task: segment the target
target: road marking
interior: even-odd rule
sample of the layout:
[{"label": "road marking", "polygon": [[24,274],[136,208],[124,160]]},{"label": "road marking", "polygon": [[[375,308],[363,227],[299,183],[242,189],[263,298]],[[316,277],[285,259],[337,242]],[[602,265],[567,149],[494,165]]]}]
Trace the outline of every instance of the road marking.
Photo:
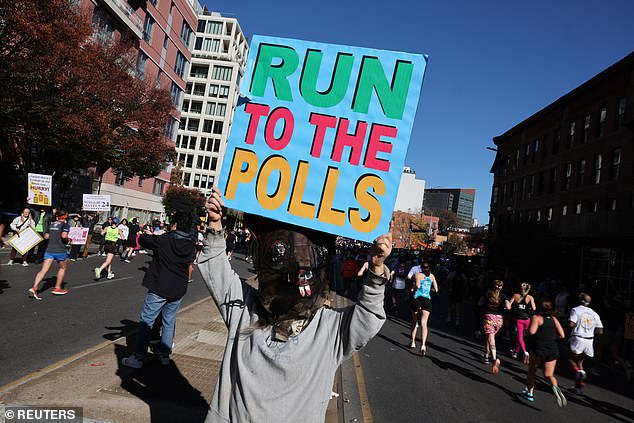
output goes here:
[{"label": "road marking", "polygon": [[360,399],[363,418],[364,423],[373,423],[372,414],[370,408],[369,401],[364,380],[361,364],[357,351],[353,355],[353,360],[355,368]]},{"label": "road marking", "polygon": [[129,277],[117,278],[108,280],[100,282],[89,283],[81,285],[68,287],[74,289],[80,289],[82,288],[97,286],[106,284],[119,281],[131,279],[134,277],[132,276],[127,276]]}]

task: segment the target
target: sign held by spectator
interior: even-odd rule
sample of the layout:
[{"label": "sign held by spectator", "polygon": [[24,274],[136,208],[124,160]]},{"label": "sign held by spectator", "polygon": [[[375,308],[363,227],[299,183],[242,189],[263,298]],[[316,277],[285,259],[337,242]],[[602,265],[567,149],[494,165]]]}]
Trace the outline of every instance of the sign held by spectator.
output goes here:
[{"label": "sign held by spectator", "polygon": [[17,250],[22,256],[38,244],[44,240],[33,228],[29,226],[22,230],[17,234],[8,239],[7,243]]},{"label": "sign held by spectator", "polygon": [[28,173],[27,202],[31,204],[42,206],[52,206],[52,176],[39,174]]},{"label": "sign held by spectator", "polygon": [[68,237],[72,240],[71,245],[82,245],[86,244],[87,239],[89,230],[89,228],[83,227],[70,227]]},{"label": "sign held by spectator", "polygon": [[83,199],[82,210],[87,211],[110,211],[110,203],[111,199],[110,195],[103,195],[83,194]]},{"label": "sign held by spectator", "polygon": [[227,207],[318,230],[370,242],[388,230],[414,120],[428,56],[422,55],[254,35],[241,90],[249,100],[236,111],[219,181],[219,187]]}]

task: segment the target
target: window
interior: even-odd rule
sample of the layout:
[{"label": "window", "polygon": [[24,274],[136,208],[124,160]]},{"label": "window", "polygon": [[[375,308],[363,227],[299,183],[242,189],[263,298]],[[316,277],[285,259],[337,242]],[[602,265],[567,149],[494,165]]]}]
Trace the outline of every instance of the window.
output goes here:
[{"label": "window", "polygon": [[615,129],[618,129],[619,125],[621,125],[624,123],[626,107],[626,97],[622,97],[617,100],[617,115],[615,121]]},{"label": "window", "polygon": [[202,131],[205,133],[212,133],[213,131],[213,127],[214,121],[205,119],[204,122]]},{"label": "window", "polygon": [[208,156],[206,156],[204,162],[203,169],[205,170],[209,170],[210,163],[210,159],[212,159]]},{"label": "window", "polygon": [[192,95],[200,96],[204,96],[205,90],[205,84],[203,84],[195,83],[193,89]]},{"label": "window", "polygon": [[211,164],[211,168],[212,170],[216,170],[217,163],[217,159],[216,157],[212,157]]},{"label": "window", "polygon": [[167,36],[165,36],[163,46],[163,50],[167,50],[169,39],[169,37]]},{"label": "window", "polygon": [[202,105],[203,103],[199,101],[191,101],[191,105],[189,110],[191,114],[192,113],[198,114],[202,113]]},{"label": "window", "polygon": [[607,107],[603,106],[600,110],[599,112],[597,130],[597,137],[601,137],[604,135],[605,131],[606,122],[607,114]]},{"label": "window", "polygon": [[581,203],[577,203],[575,207],[575,212],[577,215],[581,214],[582,210],[582,205]]},{"label": "window", "polygon": [[232,72],[232,67],[214,66],[213,72],[212,74],[212,78],[216,80],[230,81],[231,80]]},{"label": "window", "polygon": [[539,151],[540,143],[539,139],[536,139],[533,144],[533,152],[531,161],[534,162],[535,162],[536,156],[537,156]]},{"label": "window", "polygon": [[527,178],[522,178],[522,181],[520,195],[520,200],[524,200],[526,191],[527,189]]},{"label": "window", "polygon": [[523,157],[523,164],[525,165],[527,162],[528,157],[530,156],[531,148],[531,147],[529,142],[525,147],[525,153]]},{"label": "window", "polygon": [[537,190],[537,194],[538,196],[543,194],[544,182],[544,172],[540,172],[538,176]]},{"label": "window", "polygon": [[548,140],[546,135],[544,135],[543,140],[541,147],[541,158],[543,159],[547,157],[548,144]]},{"label": "window", "polygon": [[220,140],[215,138],[213,148],[213,152],[219,152]]},{"label": "window", "polygon": [[197,32],[205,32],[205,28],[207,23],[207,21],[202,19],[198,21],[197,28]]},{"label": "window", "polygon": [[151,39],[151,35],[153,26],[155,22],[153,18],[148,14],[146,14],[144,23],[143,28],[143,39],[147,42],[149,43]]},{"label": "window", "polygon": [[170,117],[165,125],[163,134],[166,138],[171,139],[173,139],[174,133],[178,122],[175,117]]},{"label": "window", "polygon": [[136,74],[137,78],[142,80],[145,78],[146,66],[148,57],[143,52],[139,52],[136,69]]},{"label": "window", "polygon": [[194,177],[194,181],[193,186],[197,188],[199,188],[200,184],[200,174],[195,174]]},{"label": "window", "polygon": [[114,185],[123,186],[125,182],[125,179],[123,171],[120,171],[116,173]]},{"label": "window", "polygon": [[620,176],[621,156],[621,152],[622,152],[621,148],[617,148],[613,150],[612,155],[612,165],[610,171],[610,180],[618,180]]},{"label": "window", "polygon": [[218,52],[220,44],[220,41],[216,39],[208,38],[204,38],[200,50],[208,52]]},{"label": "window", "polygon": [[[186,99],[184,99],[182,104],[181,111],[183,112],[187,112],[189,111],[189,107],[190,101]],[[182,129],[184,128],[179,128]]]},{"label": "window", "polygon": [[184,118],[182,117],[180,121],[179,128],[181,130],[185,130],[186,126],[186,118]]},{"label": "window", "polygon": [[226,108],[226,104],[219,103],[216,108],[216,116],[225,116]]},{"label": "window", "polygon": [[565,169],[565,177],[563,183],[562,189],[567,192],[570,188],[570,183],[572,171],[572,163],[567,163]]},{"label": "window", "polygon": [[567,215],[568,209],[567,205],[563,205],[565,206],[562,206],[562,215],[565,216]]},{"label": "window", "polygon": [[208,138],[207,141],[205,151],[212,152],[213,150],[214,140],[210,138]]},{"label": "window", "polygon": [[209,87],[209,94],[207,94],[211,97],[217,97],[218,95],[219,90],[219,86],[214,84],[210,84]]},{"label": "window", "polygon": [[222,22],[220,22],[208,21],[205,33],[218,35],[222,34],[222,29],[223,25]]},{"label": "window", "polygon": [[215,134],[222,134],[223,126],[223,122],[219,121],[215,121],[214,123],[213,132]]},{"label": "window", "polygon": [[199,123],[200,121],[199,119],[195,119],[189,118],[188,121],[187,126],[187,130],[190,131],[198,131],[199,127]]},{"label": "window", "polygon": [[598,209],[598,202],[596,201],[594,201],[590,203],[590,208],[593,213],[596,213]]},{"label": "window", "polygon": [[192,135],[189,139],[188,147],[187,148],[191,150],[195,150],[196,148],[197,137],[193,136]]},{"label": "window", "polygon": [[585,143],[588,141],[590,128],[591,115],[589,114],[588,113],[585,117],[584,122],[584,130],[583,135],[582,142]]},{"label": "window", "polygon": [[212,102],[208,102],[206,106],[206,110],[205,113],[212,116],[215,114],[216,104],[217,103]]},{"label": "window", "polygon": [[530,178],[528,189],[528,196],[529,200],[533,195],[534,193],[535,183],[535,175],[531,175]]},{"label": "window", "polygon": [[153,194],[158,196],[163,195],[164,188],[165,182],[157,179],[155,179],[154,182]]},{"label": "window", "polygon": [[549,178],[548,193],[552,193],[556,190],[555,189],[557,178],[557,169],[554,167],[550,169]]},{"label": "window", "polygon": [[492,206],[497,204],[497,200],[498,194],[499,189],[498,186],[494,186],[492,191],[491,204]]},{"label": "window", "polygon": [[516,151],[515,158],[515,166],[513,167],[518,168],[519,166],[520,154],[520,150],[519,147]]},{"label": "window", "polygon": [[191,66],[190,75],[191,77],[198,78],[207,78],[208,74],[208,66],[205,66],[196,64]]},{"label": "window", "polygon": [[615,211],[617,207],[617,200],[615,199],[608,199],[608,210],[611,211]]},{"label": "window", "polygon": [[192,85],[193,87],[192,82],[191,84],[190,82],[186,84],[186,88],[185,90],[186,94],[191,94],[192,92]]},{"label": "window", "polygon": [[552,153],[553,155],[558,153],[560,141],[560,130],[558,127],[554,132],[552,147]]},{"label": "window", "polygon": [[196,37],[195,42],[194,49],[197,50],[201,50],[202,48],[203,38],[201,37]]},{"label": "window", "polygon": [[600,154],[599,154],[595,156],[594,165],[594,171],[593,178],[594,184],[599,184],[601,179],[602,156],[601,154]]},{"label": "window", "polygon": [[150,1],[154,7],[156,7],[158,3],[158,0],[150,0]]},{"label": "window", "polygon": [[181,90],[180,88],[176,83],[172,82],[170,90],[170,94],[172,103],[176,108],[178,108],[182,91]]},{"label": "window", "polygon": [[183,185],[185,186],[189,186],[190,184],[191,174],[188,172],[184,172],[183,175]]},{"label": "window", "polygon": [[189,45],[193,31],[186,21],[183,21],[180,37],[181,41],[183,42],[185,46],[189,46]]},{"label": "window", "polygon": [[540,209],[538,209],[536,213],[536,221],[541,221],[542,215],[542,213]]},{"label": "window", "polygon": [[177,52],[176,60],[175,62],[174,69],[175,73],[180,77],[183,78],[187,62],[185,56],[184,56],[179,52]]},{"label": "window", "polygon": [[569,149],[573,147],[574,145],[575,131],[576,123],[572,121],[569,125],[568,138],[567,148]]},{"label": "window", "polygon": [[193,160],[194,156],[192,154],[188,154],[186,158],[186,160],[185,167],[190,168],[192,168],[193,164]]},{"label": "window", "polygon": [[196,169],[202,169],[203,165],[204,156],[198,156],[197,159]]},{"label": "window", "polygon": [[582,187],[585,183],[585,179],[586,161],[585,159],[581,159],[578,163],[577,185],[577,187]]},{"label": "window", "polygon": [[552,208],[548,208],[547,215],[547,220],[550,221],[552,220],[553,214],[553,208],[551,207]]},{"label": "window", "polygon": [[218,97],[221,98],[225,99],[228,98],[229,91],[229,87],[227,86],[220,86],[219,88],[219,92]]}]

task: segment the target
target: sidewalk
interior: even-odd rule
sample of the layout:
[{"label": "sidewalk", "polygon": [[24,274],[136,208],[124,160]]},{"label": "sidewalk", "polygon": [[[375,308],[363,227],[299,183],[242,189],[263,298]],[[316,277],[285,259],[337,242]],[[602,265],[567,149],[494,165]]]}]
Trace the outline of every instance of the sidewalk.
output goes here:
[{"label": "sidewalk", "polygon": [[[0,388],[0,405],[83,407],[84,417],[96,422],[136,423],[149,422],[200,422],[204,421],[220,368],[227,334],[225,326],[210,296],[181,310],[177,317],[175,345],[172,356],[172,362],[167,366],[163,366],[150,355],[143,368],[138,370],[130,369],[120,365],[120,359],[132,353],[135,343],[136,323],[132,322],[122,330],[120,338],[114,341],[108,341]],[[326,421],[330,423],[342,421],[338,411],[343,409],[343,394],[337,399],[330,400]],[[340,375],[334,379],[341,381]],[[344,390],[335,383],[337,389]]]}]

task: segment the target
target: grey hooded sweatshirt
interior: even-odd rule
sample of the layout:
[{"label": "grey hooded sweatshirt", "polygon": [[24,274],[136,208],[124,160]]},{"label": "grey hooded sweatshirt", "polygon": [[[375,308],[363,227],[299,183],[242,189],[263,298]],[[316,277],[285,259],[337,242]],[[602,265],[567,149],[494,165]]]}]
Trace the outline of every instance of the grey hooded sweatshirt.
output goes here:
[{"label": "grey hooded sweatshirt", "polygon": [[[209,233],[202,253],[199,258],[199,268],[228,328],[228,337],[219,377],[205,422],[274,423],[287,422],[320,423],[324,421],[336,370],[342,361],[364,346],[381,329],[386,317],[383,308],[384,289],[387,279],[370,272],[359,294],[357,303],[342,310],[320,308],[307,327],[298,335],[285,342],[272,341],[272,330],[270,326],[260,329],[250,330],[258,320],[256,312],[256,290],[241,280],[231,267],[226,255],[224,235]],[[383,275],[390,275],[385,265]]]}]

